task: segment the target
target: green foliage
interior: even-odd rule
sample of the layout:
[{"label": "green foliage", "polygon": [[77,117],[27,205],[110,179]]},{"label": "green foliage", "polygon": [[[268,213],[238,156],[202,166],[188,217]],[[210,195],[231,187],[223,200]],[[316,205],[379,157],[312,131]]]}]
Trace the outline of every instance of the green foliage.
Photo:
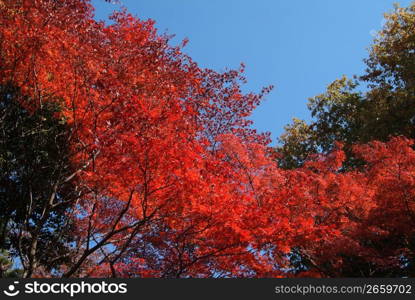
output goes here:
[{"label": "green foliage", "polygon": [[[329,85],[325,93],[309,99],[308,107],[313,118],[310,124],[300,120],[294,120],[294,123],[286,127],[285,133],[279,138],[280,144],[276,151],[280,153],[280,165],[285,168],[294,168],[302,165],[306,159],[312,154],[320,152],[326,153],[332,150],[336,141],[344,143],[347,156],[346,166],[353,167],[362,163],[352,155],[350,147],[354,143],[366,143],[372,140],[386,141],[392,136],[402,135],[411,138],[415,138],[415,7],[415,1],[407,8],[396,7],[393,13],[385,15],[386,21],[384,28],[379,32],[370,50],[369,58],[365,60],[367,67],[366,74],[360,78],[348,79],[344,76]],[[369,90],[362,92],[358,86],[367,86]]]},{"label": "green foliage", "polygon": [[[302,120],[294,119],[293,123],[285,127],[285,132],[279,139],[281,146],[278,150],[280,154],[280,166],[286,168],[295,168],[301,166],[310,155],[321,152],[326,153],[332,151],[336,141],[340,141],[346,144],[346,153],[351,154],[351,150],[347,145],[362,141],[365,130],[365,119],[367,118],[366,107],[367,103],[360,92],[356,91],[358,84],[357,80],[350,80],[344,76],[329,85],[326,92],[309,99],[308,107],[314,120],[310,125]],[[353,158],[349,154],[349,160]]]},{"label": "green foliage", "polygon": [[17,88],[3,85],[0,90],[0,248],[4,251],[9,251],[12,256],[19,258],[21,262],[35,261],[48,270],[68,259],[67,245],[71,239],[69,233],[71,226],[67,215],[73,204],[70,200],[75,197],[76,192],[71,184],[61,184],[56,191],[57,197],[62,204],[53,209],[45,206],[54,192],[56,181],[71,173],[71,168],[68,159],[68,144],[69,132],[66,127],[65,120],[56,117],[60,110],[58,105],[47,102],[33,113],[24,108],[20,103],[24,103],[25,99]]},{"label": "green foliage", "polygon": [[13,267],[13,261],[9,253],[5,250],[1,250],[0,253],[0,278],[14,278],[21,277],[22,273],[22,270]]},{"label": "green foliage", "polygon": [[303,163],[311,153],[316,153],[316,147],[314,133],[312,129],[305,121],[295,118],[294,117],[293,123],[288,125],[284,127],[285,131],[281,136],[279,140],[284,146],[278,149],[281,167],[289,169],[297,167]]}]

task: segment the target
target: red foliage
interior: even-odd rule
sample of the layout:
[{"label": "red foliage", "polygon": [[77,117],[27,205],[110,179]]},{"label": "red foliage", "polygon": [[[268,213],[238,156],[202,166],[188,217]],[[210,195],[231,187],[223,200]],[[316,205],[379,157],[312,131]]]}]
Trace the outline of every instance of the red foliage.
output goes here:
[{"label": "red foliage", "polygon": [[[142,21],[124,12],[114,13],[112,26],[94,21],[92,7],[87,0],[54,1],[50,0],[0,1],[1,83],[18,85],[31,101],[21,100],[22,105],[34,110],[46,101],[61,101],[63,105],[62,117],[66,118],[73,133],[71,148],[73,165],[80,167],[76,180],[88,190],[79,204],[76,217],[79,257],[74,258],[75,269],[71,266],[61,267],[66,275],[120,276],[159,277],[201,277],[220,276],[253,277],[286,276],[292,270],[288,253],[297,248],[309,264],[306,276],[337,276],[336,270],[342,269],[342,256],[356,256],[381,268],[398,264],[403,254],[410,258],[413,254],[404,241],[414,236],[415,154],[408,140],[396,138],[387,143],[374,143],[356,147],[356,152],[367,161],[367,168],[343,173],[341,169],[344,156],[340,146],[330,155],[313,158],[304,168],[293,170],[279,170],[268,148],[269,138],[249,128],[250,122],[247,118],[269,88],[258,95],[241,93],[240,86],[244,81],[241,70],[222,73],[201,69],[177,47],[170,46],[168,37],[157,34],[152,21]],[[373,247],[367,244],[382,243],[389,238],[401,239],[400,245],[384,243],[381,247]]]}]

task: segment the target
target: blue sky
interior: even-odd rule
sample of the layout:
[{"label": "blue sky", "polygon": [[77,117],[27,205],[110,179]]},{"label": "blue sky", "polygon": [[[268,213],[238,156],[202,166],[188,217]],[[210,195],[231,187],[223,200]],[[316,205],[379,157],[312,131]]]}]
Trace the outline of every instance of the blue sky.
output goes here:
[{"label": "blue sky", "polygon": [[[192,57],[199,65],[220,71],[226,68],[237,68],[241,62],[245,63],[248,82],[243,91],[258,91],[264,86],[272,84],[275,88],[253,114],[254,127],[261,131],[271,131],[274,142],[283,131],[283,127],[294,117],[308,120],[310,116],[306,106],[308,98],[323,92],[329,83],[344,74],[349,76],[362,74],[365,67],[363,61],[373,38],[373,33],[382,27],[383,13],[393,10],[393,3],[398,3],[402,6],[406,6],[412,1],[408,0],[275,0],[155,0],[148,1],[135,0],[121,0],[122,5],[126,7],[128,11],[142,19],[150,18],[156,21],[156,27],[162,32],[177,35],[173,42],[178,43],[184,38],[189,38],[189,42],[184,51]],[[101,0],[93,0],[97,19],[105,19],[112,10],[117,9],[119,5],[107,3]]]}]

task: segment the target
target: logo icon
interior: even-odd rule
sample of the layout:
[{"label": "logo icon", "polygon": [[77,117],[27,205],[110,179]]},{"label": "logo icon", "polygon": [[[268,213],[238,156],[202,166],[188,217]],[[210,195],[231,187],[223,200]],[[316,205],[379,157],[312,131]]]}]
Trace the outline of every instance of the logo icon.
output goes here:
[{"label": "logo icon", "polygon": [[18,295],[20,292],[20,291],[16,289],[16,285],[20,282],[17,281],[14,281],[14,284],[10,284],[8,287],[8,290],[5,290],[3,291],[5,295],[13,297],[14,296]]}]

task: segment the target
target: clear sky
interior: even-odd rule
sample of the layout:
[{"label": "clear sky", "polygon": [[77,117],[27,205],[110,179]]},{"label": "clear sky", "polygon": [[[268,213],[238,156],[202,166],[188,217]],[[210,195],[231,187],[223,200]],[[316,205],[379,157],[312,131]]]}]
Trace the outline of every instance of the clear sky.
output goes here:
[{"label": "clear sky", "polygon": [[[398,3],[402,6],[407,6],[411,0],[212,0],[121,0],[122,5],[126,7],[128,11],[142,19],[150,18],[156,21],[156,27],[162,32],[177,35],[173,42],[178,43],[184,38],[189,38],[189,42],[184,50],[188,54],[201,66],[215,69],[219,71],[228,68],[237,68],[241,62],[246,64],[246,75],[248,82],[243,91],[258,91],[264,86],[272,84],[275,88],[253,114],[254,127],[261,131],[271,131],[274,142],[283,131],[283,127],[294,117],[309,119],[309,113],[306,107],[307,98],[322,93],[330,82],[344,74],[349,76],[362,74],[365,67],[363,61],[373,38],[373,33],[382,27],[383,13],[393,10],[393,3]],[[119,5],[107,3],[101,0],[93,0],[97,19],[105,19],[112,10],[117,9]]]}]

